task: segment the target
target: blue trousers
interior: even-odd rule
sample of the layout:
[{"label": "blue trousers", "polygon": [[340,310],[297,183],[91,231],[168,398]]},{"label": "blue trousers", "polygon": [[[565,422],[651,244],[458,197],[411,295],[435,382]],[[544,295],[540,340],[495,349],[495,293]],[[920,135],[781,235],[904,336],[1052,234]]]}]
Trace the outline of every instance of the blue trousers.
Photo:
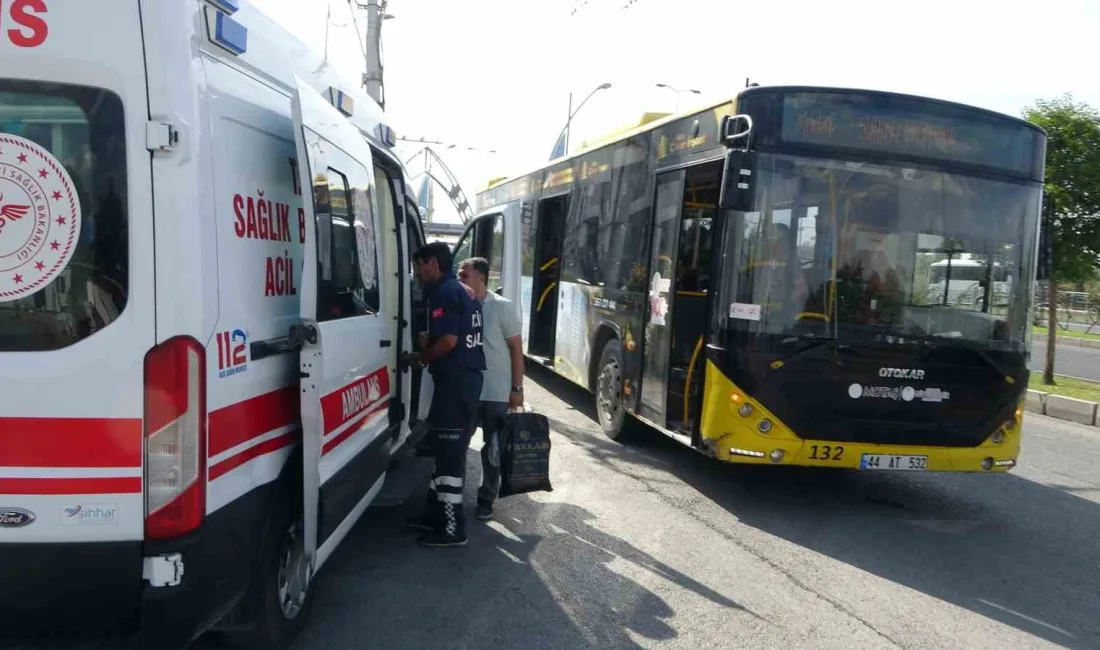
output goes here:
[{"label": "blue trousers", "polygon": [[428,417],[432,427],[432,445],[435,462],[435,470],[428,490],[426,513],[438,531],[447,535],[461,537],[465,536],[464,483],[466,472],[466,455],[472,435],[476,428],[483,378],[481,371],[462,372],[433,375],[434,391]]}]

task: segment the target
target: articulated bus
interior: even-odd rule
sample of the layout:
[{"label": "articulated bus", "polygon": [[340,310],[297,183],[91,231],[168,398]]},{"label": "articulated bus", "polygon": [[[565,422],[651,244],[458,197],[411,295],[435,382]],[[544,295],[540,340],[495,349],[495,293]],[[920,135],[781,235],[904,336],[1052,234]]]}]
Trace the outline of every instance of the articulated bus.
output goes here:
[{"label": "articulated bus", "polygon": [[[807,87],[751,87],[729,101],[686,114],[665,116],[530,173],[495,184],[478,195],[478,213],[456,247],[457,258],[477,254],[491,258],[497,290],[520,305],[526,355],[595,393],[600,426],[614,440],[636,434],[639,421],[709,456],[726,462],[881,470],[1004,472],[1016,466],[1030,350],[1029,319],[1037,261],[1046,133],[1025,121],[965,105],[885,92]],[[940,262],[952,258],[979,269],[974,300],[944,300]]]}]

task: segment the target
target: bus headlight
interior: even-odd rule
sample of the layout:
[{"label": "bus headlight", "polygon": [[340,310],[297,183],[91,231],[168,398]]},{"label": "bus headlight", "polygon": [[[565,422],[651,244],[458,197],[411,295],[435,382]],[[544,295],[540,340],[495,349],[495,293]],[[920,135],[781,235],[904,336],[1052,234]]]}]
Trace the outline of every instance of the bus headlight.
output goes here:
[{"label": "bus headlight", "polygon": [[1004,442],[1005,436],[1003,429],[998,429],[993,433],[991,437],[991,441],[995,444],[1000,444]]},{"label": "bus headlight", "polygon": [[739,407],[738,412],[742,417],[747,417],[751,415],[753,411],[753,406],[748,403],[744,403]]},{"label": "bus headlight", "polygon": [[784,458],[785,454],[784,450],[780,449],[775,449],[770,452],[769,457],[772,462],[777,463],[781,462]]},{"label": "bus headlight", "polygon": [[992,469],[994,465],[994,459],[991,457],[987,457],[981,461],[981,465],[982,469],[987,471]]},{"label": "bus headlight", "polygon": [[768,433],[772,427],[772,424],[770,420],[765,418],[758,423],[758,428],[761,433]]}]

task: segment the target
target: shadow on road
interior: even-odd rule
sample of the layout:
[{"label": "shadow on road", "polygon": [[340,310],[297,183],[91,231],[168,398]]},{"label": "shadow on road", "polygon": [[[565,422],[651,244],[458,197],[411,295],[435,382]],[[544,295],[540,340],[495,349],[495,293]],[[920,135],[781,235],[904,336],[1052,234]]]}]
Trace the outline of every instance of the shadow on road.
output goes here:
[{"label": "shadow on road", "polygon": [[[739,605],[631,545],[590,525],[596,516],[572,504],[540,503],[526,495],[510,497],[489,525],[469,519],[469,546],[464,549],[422,549],[415,544],[415,534],[404,532],[404,518],[416,512],[419,499],[406,506],[370,511],[351,533],[319,575],[316,600],[307,631],[294,647],[298,650],[325,648],[519,648],[639,647],[639,640],[659,641],[674,638],[677,633],[666,621],[675,614],[673,606],[611,564],[626,562],[736,611]],[[480,455],[469,452],[468,503],[472,503],[480,475]]]},{"label": "shadow on road", "polygon": [[651,468],[668,471],[745,524],[943,601],[951,603],[1062,646],[1074,648],[1100,648],[1100,504],[1014,475],[884,475],[846,471],[722,465],[654,432],[628,447],[602,438],[595,422],[591,395],[542,369],[532,368],[529,376],[570,405],[589,422],[552,421],[552,428],[580,446],[606,468],[651,483]]}]

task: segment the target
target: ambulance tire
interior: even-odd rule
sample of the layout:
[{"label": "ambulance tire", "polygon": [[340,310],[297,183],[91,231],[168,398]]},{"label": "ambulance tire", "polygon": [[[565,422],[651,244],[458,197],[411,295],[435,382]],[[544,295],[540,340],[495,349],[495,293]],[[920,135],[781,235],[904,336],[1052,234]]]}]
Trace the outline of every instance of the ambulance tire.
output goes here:
[{"label": "ambulance tire", "polygon": [[627,412],[623,404],[622,381],[622,346],[618,339],[610,338],[602,349],[597,369],[595,391],[597,414],[597,419],[603,432],[608,438],[621,443],[630,442],[636,431],[636,422]]},{"label": "ambulance tire", "polygon": [[[287,567],[294,564],[294,556],[299,553],[303,562],[302,533],[297,504],[301,501],[287,494],[287,485],[296,485],[296,481],[279,481],[283,488],[270,514],[263,535],[264,542],[253,583],[245,597],[249,601],[242,604],[251,615],[253,625],[246,631],[230,633],[226,636],[230,646],[244,650],[286,650],[305,627],[314,598],[314,581],[310,578],[301,603],[289,617],[281,603],[280,583],[286,581],[289,573],[295,573]],[[287,581],[287,588],[293,583]]]}]

